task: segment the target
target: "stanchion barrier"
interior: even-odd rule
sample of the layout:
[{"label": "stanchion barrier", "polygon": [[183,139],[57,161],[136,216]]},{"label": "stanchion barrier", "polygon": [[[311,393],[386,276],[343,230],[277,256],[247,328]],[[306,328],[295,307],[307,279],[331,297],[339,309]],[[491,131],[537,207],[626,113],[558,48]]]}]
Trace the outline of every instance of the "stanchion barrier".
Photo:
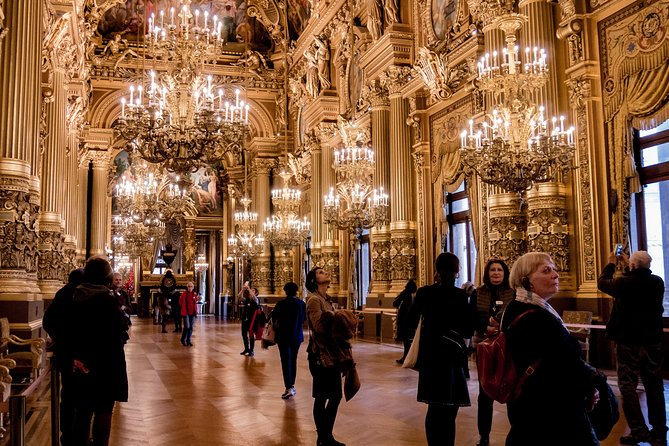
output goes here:
[{"label": "stanchion barrier", "polygon": [[26,403],[26,396],[21,395],[10,396],[10,433],[9,446],[24,446],[25,442]]}]

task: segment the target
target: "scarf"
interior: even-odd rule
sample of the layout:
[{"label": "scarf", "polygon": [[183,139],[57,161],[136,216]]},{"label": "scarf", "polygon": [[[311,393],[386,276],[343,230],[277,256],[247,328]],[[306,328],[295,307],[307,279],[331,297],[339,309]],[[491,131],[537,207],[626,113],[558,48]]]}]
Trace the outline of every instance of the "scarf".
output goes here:
[{"label": "scarf", "polygon": [[526,303],[538,306],[543,308],[556,318],[563,326],[565,324],[557,312],[548,302],[548,301],[529,291],[524,288],[516,288],[516,295],[515,300]]}]

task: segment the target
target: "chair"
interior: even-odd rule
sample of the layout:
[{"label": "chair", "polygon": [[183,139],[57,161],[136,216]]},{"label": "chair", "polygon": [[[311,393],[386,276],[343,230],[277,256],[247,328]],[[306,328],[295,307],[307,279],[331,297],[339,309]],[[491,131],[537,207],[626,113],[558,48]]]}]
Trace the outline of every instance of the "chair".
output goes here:
[{"label": "chair", "polygon": [[9,412],[9,399],[11,392],[12,377],[10,374],[10,369],[13,369],[16,365],[15,361],[11,359],[0,359],[0,439],[4,438],[6,433],[4,415]]},{"label": "chair", "polygon": [[[562,317],[565,324],[574,324],[589,325],[592,323],[593,313],[589,311],[564,311]],[[568,327],[568,329],[572,335],[578,340],[582,350],[583,356],[587,363],[589,360],[589,350],[590,328],[574,327]]]},{"label": "chair", "polygon": [[29,380],[33,380],[38,377],[43,363],[46,342],[43,338],[27,339],[22,339],[15,335],[10,334],[8,318],[0,318],[0,360],[5,359],[11,359],[16,363],[13,369],[15,376],[19,374],[27,375]]}]

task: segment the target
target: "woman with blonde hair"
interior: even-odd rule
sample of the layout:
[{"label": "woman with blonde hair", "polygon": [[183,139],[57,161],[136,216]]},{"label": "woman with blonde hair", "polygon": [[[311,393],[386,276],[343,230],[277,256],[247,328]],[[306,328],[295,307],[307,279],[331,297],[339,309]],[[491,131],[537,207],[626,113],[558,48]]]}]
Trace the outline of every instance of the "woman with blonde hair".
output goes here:
[{"label": "woman with blonde hair", "polygon": [[[502,317],[501,330],[507,333],[507,349],[520,374],[533,368],[533,372],[524,383],[519,396],[507,404],[507,412],[511,427],[506,442],[506,446],[522,446],[529,445],[558,446],[569,445],[590,446],[599,445],[586,411],[591,410],[598,398],[595,388],[595,370],[583,361],[578,343],[569,333],[555,309],[548,302],[559,290],[559,275],[552,259],[549,254],[534,252],[523,255],[514,263],[510,275],[510,285],[515,291],[516,297],[507,307]],[[514,327],[508,327],[515,321]]]}]

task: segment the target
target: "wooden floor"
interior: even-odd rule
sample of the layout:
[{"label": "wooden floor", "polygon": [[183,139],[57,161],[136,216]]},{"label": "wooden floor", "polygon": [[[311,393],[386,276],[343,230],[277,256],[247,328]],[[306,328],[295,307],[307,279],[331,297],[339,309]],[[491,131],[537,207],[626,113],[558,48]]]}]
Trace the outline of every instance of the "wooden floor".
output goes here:
[{"label": "wooden floor", "polygon": [[[276,346],[264,351],[257,346],[255,358],[239,356],[242,346],[239,323],[222,322],[211,316],[200,316],[197,321],[193,337],[194,347],[182,347],[177,333],[164,333],[148,319],[134,319],[126,352],[130,385],[130,401],[116,405],[111,444],[115,446],[149,445],[154,446],[229,445],[252,446],[291,445],[316,445],[316,434],[312,420],[311,377],[306,366],[306,342],[298,357],[297,396],[284,402],[279,396],[284,392],[279,357]],[[351,446],[426,445],[423,426],[426,405],[416,402],[417,372],[396,366],[395,361],[401,354],[400,346],[362,341],[355,341],[354,352],[362,384],[361,390],[351,402],[341,404],[334,432],[337,439]],[[34,399],[30,400],[26,430],[28,446],[50,446],[49,397],[48,384],[44,384]],[[456,445],[474,446],[478,438],[476,426],[476,398],[478,386],[474,367],[469,386],[473,407],[460,409]],[[492,445],[503,445],[508,426],[504,406],[495,404]],[[619,436],[625,433],[626,424],[622,419],[604,445],[617,445]]]}]

